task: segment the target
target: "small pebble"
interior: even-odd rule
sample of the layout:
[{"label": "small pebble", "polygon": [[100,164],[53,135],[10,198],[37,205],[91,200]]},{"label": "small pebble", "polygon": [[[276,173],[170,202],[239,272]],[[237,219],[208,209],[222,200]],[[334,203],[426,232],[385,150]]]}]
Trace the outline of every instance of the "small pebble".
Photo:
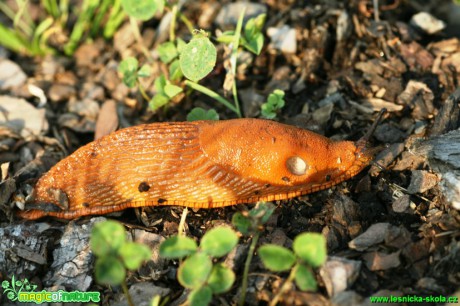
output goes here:
[{"label": "small pebble", "polygon": [[270,48],[280,51],[284,53],[296,53],[297,49],[296,33],[295,29],[285,25],[278,28],[273,27],[267,28],[267,34],[271,40],[269,47]]},{"label": "small pebble", "polygon": [[421,193],[423,193],[437,185],[439,181],[439,179],[437,175],[423,170],[413,170],[412,173],[411,181],[409,186],[407,189],[410,194]]},{"label": "small pebble", "polygon": [[419,28],[428,34],[434,34],[439,32],[443,30],[446,26],[444,22],[443,21],[436,18],[432,15],[426,12],[420,12],[414,15],[413,15],[410,21],[411,24],[416,27]]},{"label": "small pebble", "polygon": [[409,210],[411,201],[410,200],[410,196],[408,195],[403,195],[395,200],[392,204],[392,208],[394,212],[399,213],[403,213],[408,211]]},{"label": "small pebble", "polygon": [[25,84],[27,77],[26,75],[20,67],[20,66],[9,60],[5,59],[0,61],[0,90],[7,90],[13,88],[18,87]]}]

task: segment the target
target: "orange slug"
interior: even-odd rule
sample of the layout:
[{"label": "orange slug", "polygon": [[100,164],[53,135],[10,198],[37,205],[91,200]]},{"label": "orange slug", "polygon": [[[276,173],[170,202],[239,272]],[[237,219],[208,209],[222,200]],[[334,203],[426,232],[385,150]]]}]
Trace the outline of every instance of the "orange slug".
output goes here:
[{"label": "orange slug", "polygon": [[328,188],[352,177],[370,163],[376,150],[367,147],[368,139],[383,114],[383,110],[367,135],[355,143],[348,141],[334,141],[310,131],[272,121],[257,119],[237,119],[221,121],[204,121],[144,124],[119,130],[82,147],[58,163],[36,183],[33,209],[19,211],[19,216],[28,219],[36,219],[47,216],[69,219],[87,215],[99,215],[134,207],[165,205],[178,205],[196,208],[212,208],[251,202],[288,199]]}]

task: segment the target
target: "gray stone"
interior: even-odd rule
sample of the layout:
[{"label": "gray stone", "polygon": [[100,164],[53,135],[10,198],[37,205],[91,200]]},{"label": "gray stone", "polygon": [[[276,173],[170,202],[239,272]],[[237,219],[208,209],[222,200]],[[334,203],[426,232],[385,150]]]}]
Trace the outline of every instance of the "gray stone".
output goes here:
[{"label": "gray stone", "polygon": [[395,200],[392,204],[392,208],[394,212],[399,213],[404,213],[409,211],[411,201],[410,200],[410,196],[408,195],[403,195]]},{"label": "gray stone", "polygon": [[24,137],[27,137],[31,135],[39,135],[48,129],[48,123],[45,117],[45,110],[36,108],[25,100],[9,96],[0,96],[0,109],[7,116],[0,116],[0,125],[6,125]]},{"label": "gray stone", "polygon": [[441,186],[444,192],[443,192],[447,199],[455,209],[460,210],[460,177],[455,175],[453,172],[448,172],[443,175],[441,183]]},{"label": "gray stone", "polygon": [[446,26],[444,22],[443,21],[436,18],[432,15],[426,12],[420,12],[414,15],[413,15],[410,21],[411,24],[424,31],[425,33],[430,34],[434,34],[439,32],[443,30]]},{"label": "gray stone", "polygon": [[27,77],[26,75],[20,67],[20,66],[9,60],[5,59],[0,61],[0,90],[7,90],[13,88],[18,87],[26,83]]},{"label": "gray stone", "polygon": [[102,217],[92,218],[89,223],[80,224],[73,222],[68,223],[60,240],[60,244],[53,250],[53,261],[49,271],[45,278],[45,284],[50,287],[55,286],[64,286],[75,290],[86,291],[91,285],[93,278],[93,257],[90,246],[90,239],[92,227],[96,224],[106,219]]},{"label": "gray stone", "polygon": [[320,268],[320,274],[323,279],[325,286],[329,296],[333,297],[342,292],[343,292],[352,286],[356,280],[359,274],[361,267],[361,262],[359,261],[346,259],[339,257],[330,256],[325,264]]},{"label": "gray stone", "polygon": [[333,305],[342,306],[353,306],[358,305],[363,301],[363,297],[354,291],[350,291],[349,290],[338,293],[331,299],[331,301]]},{"label": "gray stone", "polygon": [[0,228],[0,251],[0,270],[8,277],[21,275],[28,277],[35,274],[40,270],[40,266],[46,263],[46,256],[50,239],[49,235],[42,233],[51,227],[44,223],[39,222],[37,223],[24,223],[13,225],[7,225]]},{"label": "gray stone", "polygon": [[354,239],[349,242],[348,244],[350,248],[355,249],[359,251],[362,251],[373,245],[383,242],[387,234],[387,232],[392,225],[388,223],[375,223],[369,227],[366,231]]},{"label": "gray stone", "polygon": [[293,54],[297,52],[296,30],[286,25],[285,25],[281,27],[271,27],[267,29],[267,35],[271,38],[271,42],[268,47],[284,53],[288,53]]}]

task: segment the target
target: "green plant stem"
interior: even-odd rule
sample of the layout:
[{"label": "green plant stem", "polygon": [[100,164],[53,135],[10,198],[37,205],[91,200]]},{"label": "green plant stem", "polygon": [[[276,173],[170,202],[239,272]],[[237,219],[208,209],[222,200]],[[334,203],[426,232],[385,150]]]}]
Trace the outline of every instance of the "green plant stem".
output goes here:
[{"label": "green plant stem", "polygon": [[272,306],[276,306],[279,301],[284,293],[292,288],[293,281],[294,281],[298,266],[299,265],[295,265],[291,270],[289,275],[288,277],[281,287],[279,291],[274,297],[270,303],[269,305]]},{"label": "green plant stem", "polygon": [[62,29],[67,22],[69,13],[69,0],[60,0],[59,3],[59,12],[60,16],[59,17],[59,21]]},{"label": "green plant stem", "polygon": [[241,117],[241,112],[240,110],[238,96],[236,82],[236,77],[237,63],[239,43],[241,35],[242,27],[245,13],[246,7],[244,7],[240,15],[235,32],[232,44],[233,44],[233,46],[232,53],[230,58],[231,68],[231,73],[233,78],[232,87],[232,92],[235,105],[235,106],[237,110],[237,114]]},{"label": "green plant stem", "polygon": [[26,42],[18,33],[5,27],[1,24],[0,25],[0,44],[11,50],[29,55],[33,53],[31,45]]},{"label": "green plant stem", "polygon": [[237,91],[236,80],[234,79],[232,87],[232,92],[234,100],[236,110],[237,110],[236,112],[241,119],[242,116],[241,111],[240,109],[238,95]]},{"label": "green plant stem", "polygon": [[216,100],[221,103],[234,112],[241,118],[241,114],[238,108],[237,108],[229,102],[229,101],[222,97],[217,93],[199,84],[189,80],[185,80],[185,84],[193,89],[198,91]]},{"label": "green plant stem", "polygon": [[32,42],[31,46],[34,54],[39,54],[52,53],[53,50],[46,45],[47,40],[52,34],[58,30],[55,26],[54,28],[53,25],[54,20],[50,17],[48,17],[40,23],[36,28],[34,34],[32,38]]},{"label": "green plant stem", "polygon": [[126,280],[123,280],[123,282],[121,284],[122,289],[124,294],[127,299],[128,305],[130,306],[134,306],[133,301],[132,303],[132,299],[129,293],[128,286],[127,288]]},{"label": "green plant stem", "polygon": [[138,87],[141,94],[146,101],[150,101],[151,99],[146,92],[144,88],[140,82],[138,82]]},{"label": "green plant stem", "polygon": [[42,3],[45,8],[50,15],[55,19],[57,19],[59,16],[59,10],[57,0],[42,0]]},{"label": "green plant stem", "polygon": [[96,14],[95,14],[94,18],[91,23],[90,28],[90,32],[92,36],[95,36],[100,32],[101,26],[102,21],[106,14],[106,13],[113,4],[114,1],[110,0],[103,0],[98,9]]},{"label": "green plant stem", "polygon": [[[32,35],[33,31],[34,24],[29,24],[21,19],[22,20],[19,20],[17,25],[17,29],[22,31],[23,33],[20,34],[25,34],[27,37]],[[2,1],[0,1],[0,11],[6,15],[6,16],[12,20],[14,20],[16,15],[16,14],[7,4]]]},{"label": "green plant stem", "polygon": [[236,76],[237,62],[238,53],[239,43],[241,36],[242,26],[246,7],[244,7],[240,15],[235,32],[233,39],[232,45],[232,52],[230,60],[231,64],[231,70],[234,76]]},{"label": "green plant stem", "polygon": [[241,293],[238,304],[239,306],[243,306],[245,303],[246,295],[248,284],[248,279],[249,269],[255,250],[255,248],[259,239],[260,233],[261,232],[257,232],[253,237],[248,253],[248,255],[245,262],[243,276],[242,284]]},{"label": "green plant stem", "polygon": [[178,7],[176,3],[172,8],[171,14],[172,14],[171,22],[170,23],[170,27],[169,40],[172,42],[176,41],[175,40],[175,29],[177,17]]},{"label": "green plant stem", "polygon": [[150,54],[143,41],[140,31],[137,21],[134,17],[129,17],[131,29],[136,40],[140,47],[142,52],[146,57],[149,61],[152,61],[152,58]]},{"label": "green plant stem", "polygon": [[69,40],[64,47],[64,52],[68,55],[72,55],[75,51],[84,33],[87,29],[89,24],[88,25],[88,20],[92,20],[95,12],[99,4],[99,0],[84,0],[81,7],[81,11],[75,24],[70,35]]},{"label": "green plant stem", "polygon": [[114,34],[117,29],[121,24],[124,21],[126,14],[121,7],[121,0],[115,0],[111,8],[110,13],[108,19],[104,28],[104,37],[107,38],[111,38]]},{"label": "green plant stem", "polygon": [[180,11],[176,13],[178,14],[181,21],[185,24],[189,31],[189,32],[193,34],[194,30],[194,28],[192,22],[184,15],[183,15]]},{"label": "green plant stem", "polygon": [[29,0],[16,0],[17,6],[18,6],[18,10],[15,15],[15,17],[13,20],[14,27],[17,27],[18,24],[22,18],[30,25],[33,25],[34,23],[32,19],[29,14],[28,8],[28,4]]}]

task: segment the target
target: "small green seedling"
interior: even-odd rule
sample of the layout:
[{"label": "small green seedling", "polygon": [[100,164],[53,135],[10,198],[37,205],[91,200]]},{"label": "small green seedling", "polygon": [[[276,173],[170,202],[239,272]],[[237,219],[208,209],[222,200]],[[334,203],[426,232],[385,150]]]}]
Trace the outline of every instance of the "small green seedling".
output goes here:
[{"label": "small green seedling", "polygon": [[284,97],[285,94],[283,90],[275,89],[269,96],[267,102],[262,104],[261,107],[261,113],[263,118],[270,119],[274,119],[285,104]]},{"label": "small green seedling", "polygon": [[164,63],[169,65],[169,80],[174,82],[175,81],[179,81],[182,79],[183,75],[180,65],[179,56],[181,53],[183,48],[186,44],[182,39],[178,38],[176,43],[169,41],[159,45],[157,49],[160,59]]},{"label": "small green seedling", "polygon": [[232,223],[236,228],[240,232],[244,235],[249,235],[249,234],[258,232],[262,229],[263,225],[267,222],[275,210],[275,206],[269,202],[259,202],[254,208],[248,211],[238,212],[233,215],[232,219]]},{"label": "small green seedling", "polygon": [[266,14],[262,14],[254,18],[249,19],[246,24],[244,29],[244,33],[242,45],[248,50],[254,54],[259,55],[262,49],[264,42],[264,37],[262,31],[266,18]]},{"label": "small green seedling", "polygon": [[166,79],[164,75],[162,75],[156,79],[154,85],[156,92],[155,96],[151,100],[149,104],[151,109],[155,111],[165,105],[173,98],[182,92],[183,90],[182,88],[173,84],[168,80]]},{"label": "small green seedling", "polygon": [[196,107],[191,110],[191,111],[187,116],[187,121],[209,120],[219,120],[219,116],[217,112],[214,109],[206,110],[200,107]]},{"label": "small green seedling", "polygon": [[130,88],[132,88],[139,84],[139,77],[148,77],[151,73],[150,66],[144,64],[139,70],[139,64],[137,59],[133,57],[128,57],[122,61],[119,65],[118,70],[123,76],[123,83]]},{"label": "small green seedling", "polygon": [[275,306],[283,293],[290,289],[294,281],[299,289],[305,291],[307,290],[312,291],[317,291],[317,284],[311,268],[317,268],[325,262],[327,257],[326,240],[321,234],[315,233],[304,233],[295,237],[293,244],[293,251],[278,245],[269,244],[261,246],[258,250],[261,259],[266,268],[274,272],[281,272],[291,270],[290,275],[270,304]]},{"label": "small green seedling", "polygon": [[188,298],[188,302],[190,306],[207,305],[211,302],[212,294],[217,294],[225,292],[229,290],[235,281],[235,276],[234,272],[222,263],[213,264],[212,258],[220,258],[227,254],[235,247],[238,242],[238,237],[234,231],[227,227],[217,227],[207,232],[203,237],[199,247],[193,239],[183,236],[174,236],[169,238],[160,245],[160,256],[171,259],[181,259],[186,258],[179,267],[177,274],[178,281],[182,286],[191,290]]},{"label": "small green seedling", "polygon": [[128,241],[126,238],[126,232],[123,226],[119,223],[114,221],[110,220],[98,223],[93,227],[90,242],[91,248],[96,257],[95,270],[95,277],[97,282],[101,284],[112,285],[121,285],[130,305],[132,304],[126,284],[126,270],[136,270],[140,268],[141,264],[151,258],[151,250],[146,246],[139,243]]},{"label": "small green seedling", "polygon": [[139,90],[145,99],[149,101],[150,108],[155,111],[167,104],[175,97],[183,91],[182,88],[173,84],[162,75],[155,80],[154,85],[156,92],[152,99],[148,96],[139,80],[142,77],[147,77],[151,75],[150,66],[144,64],[139,70],[139,65],[137,59],[130,57],[121,62],[118,69],[123,76],[123,82],[127,87],[133,88],[138,84]]},{"label": "small green seedling", "polygon": [[[206,32],[202,30],[196,30],[194,36],[190,42],[183,46],[177,46],[180,54],[179,62],[181,72],[187,79],[184,84],[216,100],[221,103],[241,117],[239,109],[217,93],[197,83],[200,80],[207,76],[213,69],[216,63],[217,53],[215,46],[210,41]],[[170,67],[170,76],[176,76],[174,72],[177,67],[174,60]],[[193,118],[197,114],[192,114],[193,110],[190,114]],[[215,112],[213,109],[210,115]]]},{"label": "small green seedling", "polygon": [[[233,104],[216,92],[197,83],[208,75],[214,68],[216,64],[217,54],[216,48],[204,30],[193,30],[193,38],[187,43],[180,39],[175,39],[174,26],[178,15],[190,30],[192,24],[178,11],[178,7],[175,3],[170,9],[173,15],[170,30],[170,40],[158,46],[157,51],[161,61],[169,66],[169,77],[162,76],[155,81],[155,88],[157,93],[151,100],[140,85],[139,87],[140,91],[146,100],[150,101],[149,105],[153,111],[167,104],[182,91],[178,86],[184,76],[186,79],[183,84],[216,100],[238,115],[238,117],[242,117],[239,105],[237,90],[234,80],[240,43],[247,49],[254,53],[259,54],[263,46],[263,37],[262,30],[265,20],[265,14],[248,20],[243,30],[244,9],[241,13],[235,31],[222,36],[223,41],[234,46],[230,57],[231,67],[226,76],[230,81],[224,84],[231,84],[234,102]],[[158,0],[150,0],[144,4],[132,3],[134,0],[121,0],[124,9],[130,17],[133,33],[138,41],[142,45],[141,35],[135,19],[146,20],[152,17],[154,13],[163,12],[165,3]],[[137,66],[130,66],[124,74],[123,81],[130,87],[139,85]],[[204,119],[212,119],[216,118],[214,110],[207,112],[193,110],[189,115],[191,120]],[[146,57],[151,58],[144,45],[143,51]]]},{"label": "small green seedling", "polygon": [[[265,14],[261,14],[254,18],[249,19],[246,23],[244,27],[243,35],[240,36],[240,45],[249,51],[257,55],[259,55],[263,47],[264,41],[264,37],[262,31],[265,22],[266,16]],[[227,31],[217,38],[218,41],[227,44],[233,43],[235,31]]]}]

